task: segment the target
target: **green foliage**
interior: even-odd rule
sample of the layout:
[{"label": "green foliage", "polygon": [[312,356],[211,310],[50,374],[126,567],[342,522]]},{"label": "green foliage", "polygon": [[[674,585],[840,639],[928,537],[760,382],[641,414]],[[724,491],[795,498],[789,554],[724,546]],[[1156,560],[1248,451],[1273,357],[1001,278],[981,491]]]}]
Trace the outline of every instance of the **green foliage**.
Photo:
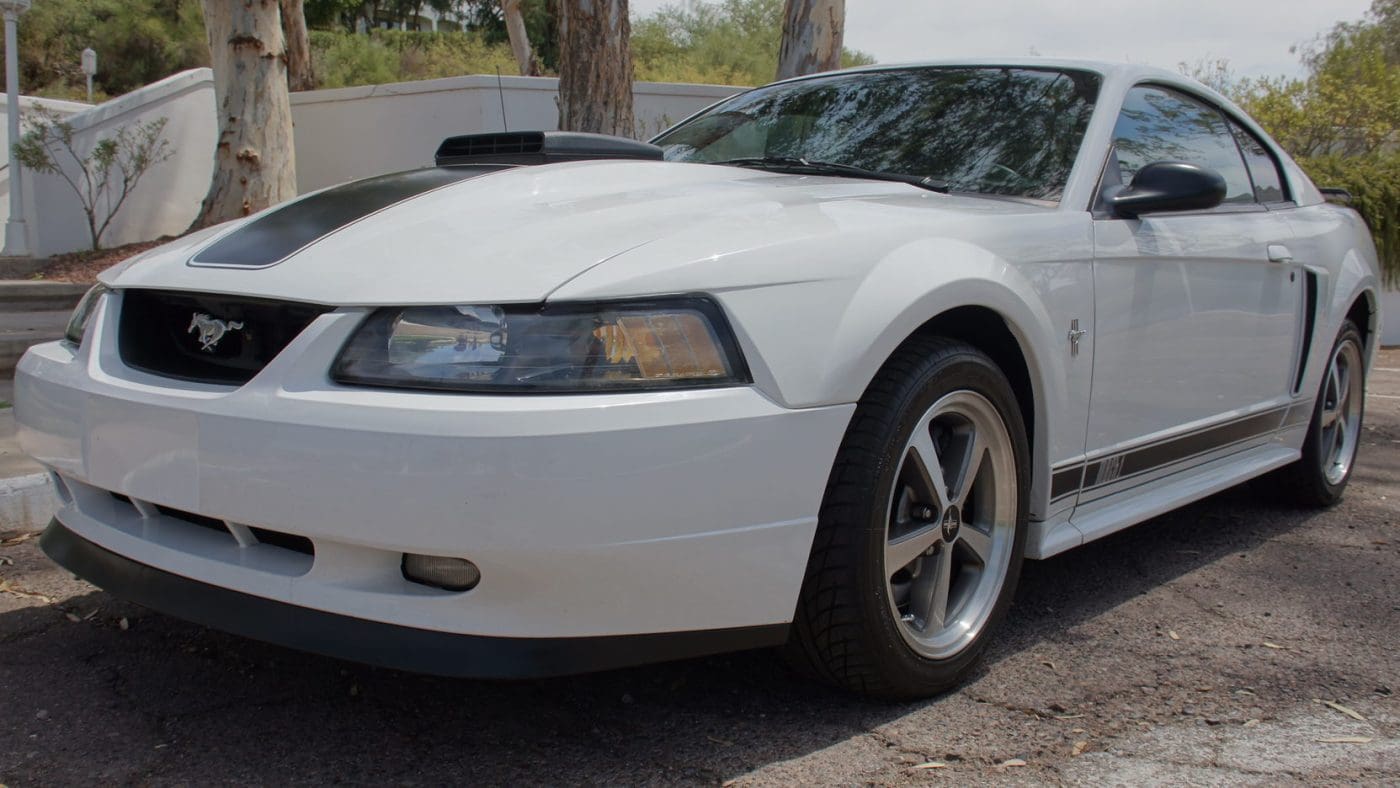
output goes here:
[{"label": "green foliage", "polygon": [[316,30],[309,33],[315,71],[321,88],[330,88],[438,78],[471,74],[494,74],[497,68],[505,75],[517,73],[517,67],[508,45],[488,43],[483,35],[475,32],[458,33],[450,32],[426,33],[375,29],[368,34]]},{"label": "green foliage", "polygon": [[[168,119],[163,117],[143,123],[119,126],[111,136],[99,139],[87,153],[81,153],[76,128],[53,113],[41,108],[30,112],[26,120],[29,128],[13,146],[15,158],[30,171],[58,176],[76,193],[87,218],[93,250],[100,249],[101,238],[131,193],[151,167],[170,158],[175,152],[163,135]],[[76,173],[64,164],[70,161],[78,166]]]},{"label": "green foliage", "polygon": [[[549,0],[522,0],[521,9],[532,51],[545,71],[558,72],[558,50],[557,31]],[[467,23],[468,28],[483,33],[489,43],[508,43],[501,0],[463,0],[459,9]]]},{"label": "green foliage", "polygon": [[116,96],[185,69],[208,65],[209,53],[204,34],[201,3],[196,0],[40,0],[21,18],[20,31],[20,79],[26,94],[78,99],[86,98],[85,79],[80,67],[81,50],[89,46],[97,52],[99,69],[93,85],[98,96]]},{"label": "green foliage", "polygon": [[[653,15],[636,21],[633,26],[632,50],[637,79],[646,81],[693,82],[732,85],[761,85],[772,81],[776,72],[782,25],[783,0],[722,0],[715,4],[667,5]],[[861,52],[846,50],[843,54],[843,65],[873,64],[873,58]]]},{"label": "green foliage", "polygon": [[1400,155],[1400,25],[1400,0],[1375,0],[1364,20],[1340,24],[1299,52],[1308,74],[1302,78],[1234,79],[1225,63],[1217,62],[1184,69],[1230,96],[1283,146],[1320,186],[1345,188],[1353,194],[1353,205],[1371,226],[1388,282],[1400,283]]}]

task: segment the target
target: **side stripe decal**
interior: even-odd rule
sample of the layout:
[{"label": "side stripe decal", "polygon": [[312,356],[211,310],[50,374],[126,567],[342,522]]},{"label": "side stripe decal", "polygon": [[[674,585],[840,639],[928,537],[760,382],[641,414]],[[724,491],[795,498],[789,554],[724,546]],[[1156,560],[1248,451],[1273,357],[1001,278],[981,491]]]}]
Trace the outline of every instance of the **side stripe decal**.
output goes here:
[{"label": "side stripe decal", "polygon": [[1054,470],[1051,485],[1051,502],[1055,503],[1071,496],[1126,479],[1146,474],[1174,463],[1272,433],[1279,429],[1307,423],[1313,410],[1312,400],[1280,407],[1181,435],[1168,438],[1099,459]]}]

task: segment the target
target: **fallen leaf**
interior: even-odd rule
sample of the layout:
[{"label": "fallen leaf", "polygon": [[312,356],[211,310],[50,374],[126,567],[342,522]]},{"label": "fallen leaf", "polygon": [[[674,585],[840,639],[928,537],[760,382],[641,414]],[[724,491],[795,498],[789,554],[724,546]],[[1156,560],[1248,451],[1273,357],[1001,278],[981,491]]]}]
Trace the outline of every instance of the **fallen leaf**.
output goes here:
[{"label": "fallen leaf", "polygon": [[1175,641],[1180,640],[1180,636],[1173,630],[1168,630],[1168,635],[1170,639]]},{"label": "fallen leaf", "polygon": [[1248,720],[1243,723],[1243,727],[1249,728],[1258,726],[1261,722],[1261,719],[1253,718]]},{"label": "fallen leaf", "polygon": [[1325,737],[1314,740],[1319,743],[1352,744],[1366,744],[1372,742],[1372,737],[1358,736],[1340,736],[1336,737]]},{"label": "fallen leaf", "polygon": [[11,586],[8,580],[0,580],[0,593],[7,593],[18,597],[36,599],[51,605],[55,600],[45,595],[27,591]]},{"label": "fallen leaf", "polygon": [[11,566],[15,564],[12,558],[6,557],[0,557],[0,566]]},{"label": "fallen leaf", "polygon": [[86,621],[92,619],[100,611],[100,607],[98,608],[94,608],[94,610],[84,616],[82,620]]},{"label": "fallen leaf", "polygon": [[920,770],[926,770],[946,768],[947,764],[943,762],[935,761],[930,761],[910,767],[911,769]]},{"label": "fallen leaf", "polygon": [[1051,669],[1051,670],[1055,670],[1056,668],[1055,664],[1051,661],[1046,660],[1041,662],[1042,665]]},{"label": "fallen leaf", "polygon": [[1005,761],[998,765],[998,768],[1007,768],[1024,767],[1028,765],[1023,759],[1013,758]]},{"label": "fallen leaf", "polygon": [[711,742],[725,746],[732,746],[734,742],[712,736],[707,735],[706,738]]},{"label": "fallen leaf", "polygon": [[1078,756],[1084,752],[1088,745],[1087,741],[1081,740],[1074,743],[1071,750],[1071,756],[1074,757]]},{"label": "fallen leaf", "polygon": [[1285,647],[1268,641],[1264,641],[1262,645],[1267,648],[1279,650],[1285,650]]},{"label": "fallen leaf", "polygon": [[19,544],[39,536],[39,532],[28,532],[11,537],[0,542],[0,546],[10,546]]},{"label": "fallen leaf", "polygon": [[70,612],[66,612],[64,615],[67,620],[74,623],[78,623],[81,621],[80,617]]},{"label": "fallen leaf", "polygon": [[1364,716],[1350,708],[1337,702],[1331,701],[1314,699],[1314,701],[1330,708],[1356,720],[1361,721],[1367,721]]},{"label": "fallen leaf", "polygon": [[1055,719],[1066,720],[1077,719],[1082,718],[1086,715],[1083,714],[1065,714],[1061,715],[1056,715]]},{"label": "fallen leaf", "polygon": [[118,623],[120,630],[125,631],[129,629],[129,620],[125,617],[120,618]]}]

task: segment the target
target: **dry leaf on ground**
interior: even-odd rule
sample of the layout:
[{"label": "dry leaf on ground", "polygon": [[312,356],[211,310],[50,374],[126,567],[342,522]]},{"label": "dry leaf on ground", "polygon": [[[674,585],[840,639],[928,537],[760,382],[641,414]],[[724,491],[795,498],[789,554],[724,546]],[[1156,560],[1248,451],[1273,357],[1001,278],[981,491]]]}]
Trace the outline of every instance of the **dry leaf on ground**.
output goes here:
[{"label": "dry leaf on ground", "polygon": [[1006,768],[1023,767],[1027,766],[1027,762],[1024,759],[1014,758],[1005,761],[998,765],[998,768]]},{"label": "dry leaf on ground", "polygon": [[1356,711],[1340,703],[1332,701],[1314,699],[1314,701],[1330,708],[1356,720],[1361,721],[1366,721],[1365,717]]}]

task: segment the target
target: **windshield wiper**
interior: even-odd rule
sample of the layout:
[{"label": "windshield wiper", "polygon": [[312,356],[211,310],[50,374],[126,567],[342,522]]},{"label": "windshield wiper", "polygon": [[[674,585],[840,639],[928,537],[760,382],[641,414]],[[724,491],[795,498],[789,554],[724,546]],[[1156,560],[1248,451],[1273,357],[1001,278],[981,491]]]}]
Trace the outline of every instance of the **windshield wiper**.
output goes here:
[{"label": "windshield wiper", "polygon": [[847,164],[810,160],[803,158],[766,156],[762,157],[745,157],[709,162],[714,164],[786,171],[798,171],[816,174],[906,183],[921,188],[941,193],[949,193],[950,184],[933,178],[902,173],[878,171]]}]

